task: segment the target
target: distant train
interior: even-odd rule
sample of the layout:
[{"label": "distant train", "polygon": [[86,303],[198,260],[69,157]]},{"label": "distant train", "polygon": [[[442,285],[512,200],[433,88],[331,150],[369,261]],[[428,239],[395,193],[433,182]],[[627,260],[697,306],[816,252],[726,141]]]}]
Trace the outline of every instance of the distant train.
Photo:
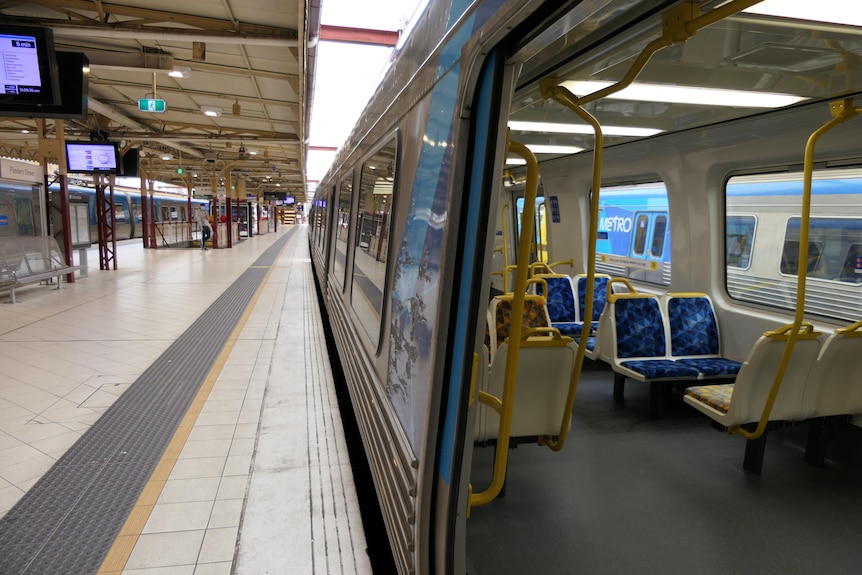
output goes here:
[{"label": "distant train", "polygon": [[[39,197],[38,188],[25,184],[10,182],[0,182],[0,236],[19,236],[38,235],[42,233],[42,222],[44,218],[44,199]],[[142,237],[142,228],[141,195],[139,190],[115,185],[114,197],[115,237],[120,240]],[[153,216],[156,223],[189,222],[189,200],[181,196],[164,192],[155,192],[153,199]],[[87,204],[87,218],[89,222],[91,243],[98,241],[95,201],[96,193],[94,188],[77,185],[69,185],[69,199],[74,204]],[[210,202],[206,200],[191,198],[192,210],[201,204],[209,208]],[[50,194],[56,194],[60,189],[56,183],[49,187]]]},{"label": "distant train", "polygon": [[[114,196],[115,236],[117,240],[140,238],[143,232],[141,205],[141,195],[139,190],[115,187]],[[153,196],[153,215],[155,223],[172,223],[189,222],[189,200],[183,196],[156,191]],[[95,189],[81,186],[69,185],[69,202],[87,202],[90,226],[90,237],[92,242],[98,241],[98,236],[95,203],[96,194]],[[209,207],[210,201],[192,198],[191,205],[193,210],[202,205]],[[60,189],[54,184],[49,190],[55,192]]]},{"label": "distant train", "polygon": [[[749,302],[793,308],[795,299],[802,173],[732,177],[727,183],[726,254],[729,296]],[[812,200],[807,272],[809,283],[806,310],[810,314],[851,320],[862,306],[862,206],[862,170],[852,169],[818,173],[812,184]],[[603,273],[668,286],[671,282],[670,220],[666,188],[661,184],[647,184],[636,187],[603,188],[600,193],[596,270]]]},{"label": "distant train", "polygon": [[[721,331],[694,330],[699,339],[720,342],[721,358],[741,364],[762,340],[794,342],[788,331],[815,344],[835,334],[862,343],[862,155],[859,150],[862,94],[862,27],[813,2],[814,12],[779,12],[794,3],[753,1],[603,0],[594,1],[430,0],[319,186],[309,215],[311,259],[350,402],[339,407],[354,414],[395,566],[401,574],[632,573],[799,571],[815,557],[837,573],[859,568],[853,532],[862,511],[855,503],[862,438],[862,407],[850,402],[834,428],[809,435],[812,446],[840,437],[844,448],[832,450],[835,465],[815,475],[783,465],[780,478],[745,482],[709,441],[694,429],[708,418],[663,425],[619,415],[636,408],[637,401],[618,401],[616,372],[598,362],[587,369],[573,359],[568,395],[550,395],[562,371],[550,362],[522,363],[519,348],[552,352],[575,344],[541,324],[541,307],[523,316],[536,331],[493,339],[523,314],[488,305],[497,288],[514,302],[526,297],[526,277],[541,265],[570,276],[603,272],[624,280],[637,292],[619,300],[662,301],[706,293]],[[508,449],[515,412],[523,409],[545,428],[520,435],[516,452]],[[642,315],[627,323],[646,329],[625,343],[658,342],[670,331]],[[831,366],[843,371],[833,387],[858,385],[862,374],[846,356]],[[789,342],[783,366],[806,377],[811,363]],[[651,355],[674,378],[673,344]],[[823,541],[811,542],[813,512],[831,506],[816,529],[830,534]],[[499,426],[486,436],[477,433],[476,421],[498,414]],[[803,200],[804,168],[813,179],[810,216]],[[850,495],[836,505],[827,499],[834,483]],[[751,401],[751,412],[769,417],[770,401]],[[582,374],[596,384],[584,399],[577,385]],[[769,530],[739,528],[754,514]],[[774,428],[802,426],[801,419],[777,420]],[[802,451],[796,437],[786,437],[790,455]],[[738,433],[761,423],[748,418],[732,431]],[[767,386],[784,368],[762,371]],[[745,438],[762,446],[766,435]],[[498,441],[489,455],[487,436]]]}]

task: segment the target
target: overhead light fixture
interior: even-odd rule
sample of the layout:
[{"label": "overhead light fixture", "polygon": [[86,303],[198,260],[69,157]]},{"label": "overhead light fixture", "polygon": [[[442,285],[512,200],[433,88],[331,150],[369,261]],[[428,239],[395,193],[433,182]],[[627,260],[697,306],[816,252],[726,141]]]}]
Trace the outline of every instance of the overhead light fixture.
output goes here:
[{"label": "overhead light fixture", "polygon": [[[588,134],[592,135],[594,132],[592,127],[585,124],[572,124],[545,122],[511,121],[507,124],[512,131],[521,132],[553,133],[570,134]],[[602,134],[609,136],[622,136],[645,137],[662,132],[663,130],[647,128],[629,127],[602,126]]]},{"label": "overhead light fixture", "polygon": [[542,145],[526,144],[526,147],[535,154],[574,154],[585,150],[583,148],[572,146],[548,145]]},{"label": "overhead light fixture", "polygon": [[176,78],[189,78],[191,74],[191,69],[187,67],[175,67],[167,74],[171,77]]},{"label": "overhead light fixture", "polygon": [[201,112],[206,115],[212,117],[218,117],[222,115],[222,110],[220,107],[212,106],[201,106]]},{"label": "overhead light fixture", "polygon": [[162,153],[160,157],[163,160],[167,161],[173,159],[172,155],[167,153]]},{"label": "overhead light fixture", "polygon": [[[791,105],[808,98],[794,95],[774,93],[671,85],[634,83],[626,88],[605,97],[611,99],[716,106],[758,108],[777,108]],[[559,84],[581,98],[612,85],[612,82],[592,81],[575,81],[569,80]]]},{"label": "overhead light fixture", "polygon": [[808,0],[764,0],[758,4],[743,10],[743,12],[778,17],[855,26],[862,26],[862,11],[858,4],[851,6],[844,0],[819,0],[815,3]]}]

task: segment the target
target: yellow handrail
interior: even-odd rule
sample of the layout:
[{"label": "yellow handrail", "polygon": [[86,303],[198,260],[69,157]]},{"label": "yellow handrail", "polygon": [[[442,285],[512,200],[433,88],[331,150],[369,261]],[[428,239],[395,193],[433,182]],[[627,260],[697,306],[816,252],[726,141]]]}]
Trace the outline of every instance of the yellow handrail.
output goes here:
[{"label": "yellow handrail", "polygon": [[[593,128],[595,136],[593,171],[589,231],[584,318],[592,318],[595,281],[596,244],[598,224],[599,200],[599,192],[601,185],[601,173],[603,157],[603,136],[601,127],[597,119],[579,105],[576,97],[564,87],[559,86],[556,78],[548,77],[539,84],[543,98],[552,99],[570,108]],[[572,411],[585,355],[587,342],[590,331],[588,327],[582,334],[579,341],[576,358],[559,432],[556,439],[550,436],[541,437],[540,442],[555,451],[561,450],[564,446],[570,425]]]},{"label": "yellow handrail", "polygon": [[733,426],[727,431],[736,433],[750,440],[758,439],[764,432],[788,365],[803,322],[806,286],[811,195],[814,157],[814,149],[819,138],[835,127],[859,114],[862,110],[853,106],[853,101],[848,99],[829,102],[832,119],[813,132],[806,143],[804,160],[802,209],[800,225],[799,251],[797,269],[797,284],[796,307],[794,318],[777,371],[759,421],[754,431],[750,432],[739,426]]},{"label": "yellow handrail", "polygon": [[[515,284],[513,290],[509,345],[505,370],[503,391],[501,401],[499,429],[492,482],[486,490],[478,493],[470,493],[468,503],[468,515],[470,507],[486,504],[494,500],[499,494],[504,484],[510,438],[512,415],[517,379],[518,361],[522,337],[511,337],[512,334],[521,334],[523,322],[523,312],[529,265],[529,250],[534,219],[535,201],[538,185],[538,163],[534,154],[524,144],[509,140],[507,146],[507,151],[521,156],[526,160],[527,176],[517,257]],[[480,392],[479,399],[484,403],[487,395]]]},{"label": "yellow handrail", "polygon": [[510,264],[509,263],[509,241],[507,225],[507,212],[510,206],[507,202],[501,209],[501,223],[503,235],[503,262],[504,266],[503,277],[503,291],[508,293],[508,276]]},{"label": "yellow handrail", "polygon": [[649,43],[638,56],[623,78],[615,84],[579,98],[575,97],[576,103],[582,105],[596,101],[627,88],[637,77],[655,53],[664,48],[680,42],[686,41],[701,29],[743,10],[761,2],[763,0],[734,0],[703,15],[699,15],[699,3],[695,2],[682,3],[667,10],[662,14],[662,35]]}]

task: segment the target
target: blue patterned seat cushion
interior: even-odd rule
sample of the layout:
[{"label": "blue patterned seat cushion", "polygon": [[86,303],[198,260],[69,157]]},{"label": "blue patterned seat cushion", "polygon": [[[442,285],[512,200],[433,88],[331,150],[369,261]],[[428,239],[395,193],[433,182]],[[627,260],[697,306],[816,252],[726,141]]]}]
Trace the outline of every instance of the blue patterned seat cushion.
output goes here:
[{"label": "blue patterned seat cushion", "polygon": [[640,297],[636,298],[620,298],[615,303],[615,321],[617,358],[663,358],[666,354],[666,346],[664,326],[657,299],[650,297]]},{"label": "blue patterned seat cushion", "polygon": [[[553,323],[560,322],[573,322],[577,321],[574,296],[571,280],[566,276],[554,277],[556,276],[542,276],[548,286],[548,292],[546,300],[549,317]],[[540,293],[543,291],[540,283],[537,289]]]},{"label": "blue patterned seat cushion", "polygon": [[[598,321],[605,306],[607,301],[607,291],[608,277],[594,277],[594,283],[592,317],[592,321]],[[577,279],[578,303],[579,307],[579,317],[585,321],[586,285],[586,276],[579,276]]]},{"label": "blue patterned seat cushion", "polygon": [[677,362],[696,368],[704,377],[734,376],[739,373],[742,363],[733,360],[722,358],[687,358],[677,360]]},{"label": "blue patterned seat cushion", "polygon": [[681,297],[669,299],[667,303],[668,321],[670,336],[671,356],[714,355],[719,355],[719,343],[718,332],[713,309],[709,300],[704,297]]},{"label": "blue patterned seat cushion", "polygon": [[699,374],[698,370],[675,361],[663,359],[654,359],[650,360],[633,360],[620,362],[621,365],[643,376],[646,380],[669,379],[697,378]]},{"label": "blue patterned seat cushion", "polygon": [[721,385],[714,385],[690,387],[686,389],[686,395],[694,398],[701,402],[706,404],[723,413],[728,413],[732,396],[734,384],[723,384]]},{"label": "blue patterned seat cushion", "polygon": [[[597,338],[595,336],[591,336],[587,338],[586,349],[589,351],[594,351],[595,349],[596,342]],[[580,345],[580,338],[576,338],[576,343]]]},{"label": "blue patterned seat cushion", "polygon": [[556,322],[552,321],[551,326],[559,330],[560,334],[564,336],[575,337],[579,337],[583,330],[583,324],[579,322]]}]

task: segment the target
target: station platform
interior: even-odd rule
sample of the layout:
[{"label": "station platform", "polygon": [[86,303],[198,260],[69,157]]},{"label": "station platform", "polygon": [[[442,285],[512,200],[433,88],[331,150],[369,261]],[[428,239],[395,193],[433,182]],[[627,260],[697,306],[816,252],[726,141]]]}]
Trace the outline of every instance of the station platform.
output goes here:
[{"label": "station platform", "polygon": [[61,288],[40,285],[19,289],[15,305],[0,293],[0,572],[4,575],[86,574],[175,575],[283,574],[364,574],[372,572],[335,393],[309,257],[306,225],[297,225],[248,239],[229,249],[143,249],[140,239],[117,244],[117,270],[99,271],[97,251],[91,249],[89,275]]}]

